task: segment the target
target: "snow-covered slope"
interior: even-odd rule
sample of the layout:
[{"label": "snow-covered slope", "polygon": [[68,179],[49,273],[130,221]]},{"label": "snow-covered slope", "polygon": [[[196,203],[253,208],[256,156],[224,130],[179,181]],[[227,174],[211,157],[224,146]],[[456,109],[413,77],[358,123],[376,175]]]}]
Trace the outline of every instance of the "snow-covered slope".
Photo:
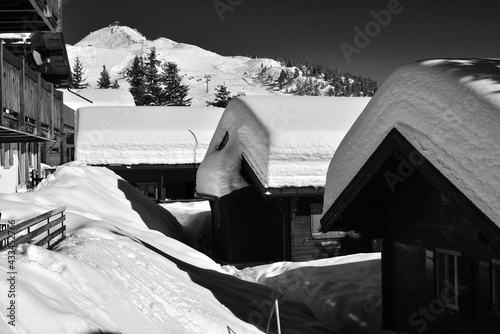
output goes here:
[{"label": "snow-covered slope", "polygon": [[[311,97],[289,96],[287,97],[245,97],[233,99],[226,108],[208,149],[207,153],[197,172],[197,192],[204,195],[222,196],[247,185],[240,174],[242,156],[247,161],[265,188],[295,187],[321,187],[325,185],[328,165],[337,147],[342,139],[371,98],[363,97]],[[229,137],[223,149],[221,144],[225,137]]]},{"label": "snow-covered slope", "polygon": [[142,164],[185,164],[200,163],[205,155],[209,144],[223,111],[221,108],[207,107],[155,107],[141,106],[139,107],[85,107],[78,110],[76,114],[75,159],[88,164],[123,164],[127,165]]},{"label": "snow-covered slope", "polygon": [[429,161],[495,223],[500,227],[500,60],[482,59],[464,60],[430,60],[413,63],[400,68],[391,75],[372,99],[337,149],[329,167],[323,212],[326,212],[390,131],[395,127]]},{"label": "snow-covered slope", "polygon": [[[281,70],[280,63],[270,59],[255,59],[238,56],[222,56],[189,44],[178,43],[166,38],[160,38],[153,41],[148,40],[136,30],[125,26],[110,26],[93,32],[73,46],[67,45],[68,54],[70,63],[74,65],[74,59],[78,56],[83,64],[87,83],[95,88],[104,64],[110,74],[112,80],[118,79],[121,88],[128,88],[123,72],[132,62],[135,56],[145,56],[154,46],[157,51],[158,59],[177,63],[180,70],[180,74],[184,76],[183,83],[190,86],[188,97],[193,97],[192,106],[206,106],[205,101],[214,101],[214,88],[220,84],[225,84],[232,94],[243,93],[247,95],[275,95],[281,93],[268,90],[259,80],[255,79],[262,70],[261,66],[267,67],[271,75],[277,79]],[[207,91],[206,75],[211,75]]]}]

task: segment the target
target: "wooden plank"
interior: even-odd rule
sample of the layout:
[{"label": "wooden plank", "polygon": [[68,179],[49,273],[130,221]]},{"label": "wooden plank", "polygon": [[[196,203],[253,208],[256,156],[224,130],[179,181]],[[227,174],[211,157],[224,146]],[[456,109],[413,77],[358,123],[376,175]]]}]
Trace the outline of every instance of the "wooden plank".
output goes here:
[{"label": "wooden plank", "polygon": [[64,230],[62,234],[61,233],[61,238],[60,238],[54,242],[54,243],[49,246],[48,245],[48,249],[53,249],[55,247],[61,242],[65,239],[64,236]]},{"label": "wooden plank", "polygon": [[35,134],[39,136],[42,136],[41,124],[41,120],[42,106],[43,105],[42,100],[42,80],[41,75],[42,74],[38,73],[38,78],[36,92],[36,98],[34,102],[36,106],[36,118],[35,116],[36,122],[36,130]]},{"label": "wooden plank", "polygon": [[66,228],[66,226],[62,226],[62,227],[51,233],[47,236],[40,240],[35,243],[35,245],[40,246],[42,246],[49,243],[50,241],[51,240],[58,235],[63,234]]},{"label": "wooden plank", "polygon": [[19,124],[18,129],[25,132],[25,81],[26,77],[25,72],[26,66],[24,58],[22,61],[22,69],[20,77],[20,81],[19,98],[20,99],[19,104],[19,115],[18,120]]},{"label": "wooden plank", "polygon": [[3,120],[4,100],[4,76],[3,74],[4,70],[3,59],[4,49],[4,45],[0,43],[0,127],[4,124]]},{"label": "wooden plank", "polygon": [[39,235],[49,230],[59,224],[63,223],[65,219],[64,215],[57,219],[48,223],[49,224],[43,225],[43,226],[32,231],[26,235],[19,239],[18,243],[26,243],[30,241],[28,240],[32,240]]},{"label": "wooden plank", "polygon": [[6,61],[7,63],[11,65],[15,68],[20,71],[22,70],[22,66],[23,64],[22,59],[16,56],[7,49],[5,47],[3,52],[2,59]]},{"label": "wooden plank", "polygon": [[7,239],[12,233],[16,234],[25,229],[41,222],[41,221],[49,218],[60,213],[66,209],[65,207],[62,207],[55,209],[34,217],[24,220],[22,220],[16,224],[16,226],[10,235],[8,230],[7,230],[0,232],[0,241]]}]

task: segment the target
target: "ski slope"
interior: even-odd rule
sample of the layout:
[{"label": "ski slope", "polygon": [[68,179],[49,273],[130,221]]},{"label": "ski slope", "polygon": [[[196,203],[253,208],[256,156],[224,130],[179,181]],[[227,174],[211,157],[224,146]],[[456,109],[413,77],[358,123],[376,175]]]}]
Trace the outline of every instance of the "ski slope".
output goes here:
[{"label": "ski slope", "polygon": [[[92,88],[96,87],[100,74],[105,64],[113,82],[116,78],[121,88],[128,88],[128,84],[125,79],[124,70],[130,66],[135,56],[141,57],[147,55],[154,46],[156,48],[158,59],[162,61],[171,61],[177,64],[181,74],[184,78],[182,83],[190,86],[188,97],[193,97],[192,106],[205,106],[207,101],[213,101],[215,86],[224,84],[233,95],[240,93],[247,95],[282,95],[277,91],[270,91],[256,78],[264,66],[270,69],[267,73],[277,78],[281,70],[281,64],[271,59],[255,59],[239,56],[223,56],[192,45],[180,43],[164,38],[159,38],[150,42],[136,30],[125,26],[109,26],[93,32],[74,45],[67,45],[68,56],[72,66],[77,55],[84,66],[86,81]],[[207,84],[205,76],[210,76],[207,93]]]}]

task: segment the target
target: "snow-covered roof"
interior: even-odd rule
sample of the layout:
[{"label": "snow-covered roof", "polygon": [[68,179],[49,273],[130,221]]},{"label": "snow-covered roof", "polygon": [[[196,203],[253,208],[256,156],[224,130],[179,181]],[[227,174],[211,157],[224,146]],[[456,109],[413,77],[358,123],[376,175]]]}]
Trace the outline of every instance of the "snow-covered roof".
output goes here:
[{"label": "snow-covered roof", "polygon": [[[233,99],[226,108],[211,142],[206,155],[198,170],[197,177],[197,193],[219,197],[230,193],[247,185],[240,173],[242,158],[246,160],[262,185],[266,188],[301,187],[324,187],[328,165],[338,145],[352,124],[367,104],[370,98],[274,96],[252,96]],[[228,136],[227,144],[221,150],[222,144],[227,132]]]},{"label": "snow-covered roof", "polygon": [[466,60],[430,60],[417,62],[404,66],[393,73],[380,88],[339,146],[329,167],[325,192],[324,213],[329,209],[390,131],[395,128],[430,162],[496,224],[500,224],[500,60],[482,59],[470,59]]},{"label": "snow-covered roof", "polygon": [[[76,89],[71,90],[79,95],[76,95],[67,90],[62,90],[63,94],[63,103],[70,108],[76,111],[78,108],[90,106],[135,106],[135,102],[132,95],[128,90],[120,89]],[[93,102],[86,101],[88,100]]]},{"label": "snow-covered roof", "polygon": [[78,109],[76,116],[75,159],[90,164],[122,164],[126,165],[145,164],[184,164],[201,163],[223,111],[221,108],[205,107],[174,107],[136,106],[134,107],[87,107]]}]

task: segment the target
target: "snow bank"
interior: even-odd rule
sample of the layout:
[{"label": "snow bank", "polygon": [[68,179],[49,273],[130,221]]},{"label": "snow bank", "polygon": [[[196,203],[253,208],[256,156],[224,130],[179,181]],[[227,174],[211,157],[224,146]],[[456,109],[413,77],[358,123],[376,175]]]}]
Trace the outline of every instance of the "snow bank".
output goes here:
[{"label": "snow bank", "polygon": [[[69,233],[54,252],[28,244],[18,246],[16,252],[16,296],[17,314],[16,327],[9,326],[4,316],[0,322],[0,333],[90,333],[94,332],[141,333],[262,333],[257,328],[265,330],[273,301],[279,298],[282,333],[296,334],[355,333],[376,333],[376,329],[366,331],[377,324],[372,318],[378,317],[379,299],[377,255],[369,254],[305,263],[279,263],[246,270],[232,275],[204,255],[171,238],[150,229],[124,193],[117,185],[121,180],[117,175],[103,167],[90,167],[77,162],[61,166],[33,192],[0,196],[1,218],[19,220],[55,207],[65,206]],[[188,214],[202,213],[207,209],[206,202],[191,203],[183,210],[180,203],[168,205],[188,225],[195,222]],[[0,274],[5,278],[10,270],[6,251],[0,254]],[[0,308],[6,309],[10,301],[5,293],[0,299]],[[0,290],[8,291],[8,280],[1,279]],[[327,312],[334,312],[335,317],[326,317]],[[277,328],[274,319],[271,328]]]},{"label": "snow bank", "polygon": [[[343,137],[371,98],[313,97],[263,97],[245,97],[233,99],[226,108],[208,149],[207,153],[197,172],[197,193],[221,197],[247,185],[240,174],[242,156],[248,162],[264,187],[268,188],[293,187],[323,187],[329,162]],[[227,132],[229,137],[225,148],[219,149]]]},{"label": "snow bank", "polygon": [[469,60],[432,60],[409,64],[399,69],[390,76],[372,99],[340,145],[329,166],[325,196],[324,213],[330,207],[386,136],[391,129],[396,128],[428,160],[494,222],[500,226],[500,135],[500,60],[491,60],[473,59]]},{"label": "snow bank", "polygon": [[211,213],[210,205],[208,201],[195,201],[193,202],[176,202],[161,204],[160,205],[165,208],[176,217],[180,224],[182,225],[187,242],[190,246],[206,254],[210,254],[212,247],[212,236]]},{"label": "snow bank", "polygon": [[[57,248],[57,253],[36,246],[19,245],[16,252],[16,301],[18,308],[16,327],[9,326],[4,321],[0,321],[0,332],[7,333],[85,333],[104,331],[126,333],[227,333],[227,327],[242,333],[260,333],[255,327],[239,320],[205,288],[193,282],[188,271],[178,270],[179,263],[186,263],[208,273],[230,276],[209,258],[180,242],[150,229],[118,186],[119,177],[108,169],[101,167],[91,167],[76,163],[59,166],[34,192],[0,196],[0,207],[2,211],[2,221],[23,219],[59,206],[67,206],[66,221],[69,235]],[[0,257],[0,275],[7,277],[8,268],[7,252],[1,252]],[[143,242],[175,259],[176,263],[143,246]],[[10,301],[5,295],[0,300],[0,307],[6,309]],[[8,281],[1,279],[0,288],[8,292]]]},{"label": "snow bank", "polygon": [[75,140],[75,159],[90,164],[122,164],[126,165],[145,164],[183,164],[200,163],[204,156],[223,110],[219,108],[197,107],[87,107],[78,110],[76,116],[77,126]]},{"label": "snow bank", "polygon": [[253,282],[257,282],[276,289],[284,294],[288,298],[302,302],[309,306],[319,320],[330,323],[332,332],[335,330],[339,333],[364,333],[368,334],[383,333],[381,329],[381,253],[365,253],[304,262],[280,262],[248,268],[238,271],[231,267],[224,268],[241,278]]},{"label": "snow bank", "polygon": [[62,90],[64,104],[70,108],[76,111],[78,108],[90,106],[135,106],[135,102],[132,95],[128,90],[118,89],[75,89],[77,90],[71,90],[79,95],[77,95],[67,90]]}]

